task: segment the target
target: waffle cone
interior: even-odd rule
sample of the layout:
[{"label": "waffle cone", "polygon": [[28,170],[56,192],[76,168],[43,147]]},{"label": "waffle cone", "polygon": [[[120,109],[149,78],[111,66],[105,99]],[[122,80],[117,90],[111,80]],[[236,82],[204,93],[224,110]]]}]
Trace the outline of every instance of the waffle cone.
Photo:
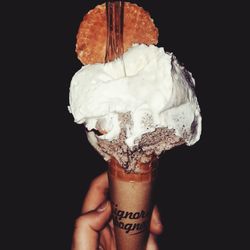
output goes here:
[{"label": "waffle cone", "polygon": [[145,250],[149,233],[149,228],[153,205],[153,197],[154,183],[156,176],[156,167],[151,163],[143,164],[142,169],[142,173],[127,173],[119,164],[116,160],[111,160],[109,163],[109,168],[108,172],[110,188],[110,198],[112,202],[112,211],[116,244],[117,250],[127,250],[132,249],[141,250]]},{"label": "waffle cone", "polygon": [[[107,33],[106,6],[103,4],[97,6],[93,9],[88,12],[84,17],[80,25],[77,36],[76,48],[76,52],[79,60],[84,64],[104,63],[105,61]],[[151,18],[149,13],[142,8],[135,4],[124,2],[124,15],[123,38],[123,42],[124,52],[135,43],[151,45],[150,44],[158,44],[158,30],[154,24],[154,22]]]}]

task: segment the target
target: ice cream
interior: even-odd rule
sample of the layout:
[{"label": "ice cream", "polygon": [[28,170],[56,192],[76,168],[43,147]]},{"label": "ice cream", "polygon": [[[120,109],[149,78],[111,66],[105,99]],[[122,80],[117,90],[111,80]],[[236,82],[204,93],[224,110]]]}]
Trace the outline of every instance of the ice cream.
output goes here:
[{"label": "ice cream", "polygon": [[194,90],[195,82],[191,74],[180,64],[172,53],[165,52],[163,48],[159,48],[153,45],[134,44],[123,56],[126,72],[125,77],[120,59],[104,64],[95,64],[83,66],[72,78],[70,89],[70,103],[69,110],[73,114],[75,122],[86,126],[89,141],[107,161],[113,156],[125,169],[137,171],[135,167],[137,161],[144,162],[150,161],[153,156],[159,156],[163,151],[168,150],[175,146],[185,143],[190,146],[199,140],[201,132],[201,119],[200,110]]},{"label": "ice cream", "polygon": [[200,110],[194,90],[195,81],[190,72],[180,65],[174,55],[156,46],[158,41],[158,30],[148,12],[135,4],[122,1],[106,1],[106,4],[99,5],[85,15],[80,25],[77,36],[76,51],[78,59],[85,65],[73,76],[70,87],[69,110],[73,115],[75,122],[85,126],[89,141],[92,145],[108,162],[109,197],[112,207],[113,228],[117,250],[126,250],[130,249],[145,250],[147,245],[151,217],[154,204],[154,188],[157,175],[157,160],[161,153],[181,144],[192,145],[199,140],[201,132],[201,119]]}]

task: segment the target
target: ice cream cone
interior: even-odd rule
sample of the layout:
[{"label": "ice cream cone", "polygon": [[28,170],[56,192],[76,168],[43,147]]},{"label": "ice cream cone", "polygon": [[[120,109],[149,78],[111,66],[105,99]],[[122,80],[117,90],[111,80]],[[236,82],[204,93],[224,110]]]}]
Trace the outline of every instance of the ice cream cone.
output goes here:
[{"label": "ice cream cone", "polygon": [[156,166],[156,160],[146,164],[138,164],[141,171],[140,173],[127,173],[119,164],[115,159],[109,160],[109,167],[108,172],[110,188],[110,198],[112,202],[112,211],[116,244],[117,250],[145,250],[149,232],[149,228],[153,205],[153,193],[157,167]]}]

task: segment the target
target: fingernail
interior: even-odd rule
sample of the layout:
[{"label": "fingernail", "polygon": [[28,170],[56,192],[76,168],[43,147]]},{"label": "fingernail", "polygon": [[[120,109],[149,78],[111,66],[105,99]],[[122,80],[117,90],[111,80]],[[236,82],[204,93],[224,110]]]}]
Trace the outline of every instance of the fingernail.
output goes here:
[{"label": "fingernail", "polygon": [[108,203],[109,202],[105,201],[102,203],[101,204],[97,209],[97,212],[103,212],[106,208]]}]

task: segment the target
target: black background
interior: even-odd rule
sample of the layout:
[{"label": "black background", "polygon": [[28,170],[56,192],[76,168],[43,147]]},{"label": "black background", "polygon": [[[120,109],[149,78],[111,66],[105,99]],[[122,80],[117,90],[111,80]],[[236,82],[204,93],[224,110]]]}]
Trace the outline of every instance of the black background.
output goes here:
[{"label": "black background", "polygon": [[[3,124],[6,128],[3,138],[5,149],[3,157],[5,161],[4,168],[10,178],[4,185],[4,190],[8,190],[4,205],[11,214],[5,230],[10,233],[9,250],[16,244],[27,249],[70,249],[71,238],[75,218],[79,215],[82,201],[92,179],[106,169],[106,164],[89,145],[84,134],[83,127],[75,124],[67,109],[70,81],[73,75],[81,66],[75,55],[75,37],[83,15],[101,1],[92,1],[80,0],[63,2],[57,1],[38,1],[15,3],[7,8],[8,17],[2,20],[2,24],[7,24],[3,30],[6,34],[2,40],[6,67],[3,73],[6,77],[5,86],[8,90],[1,93],[4,104],[2,110]],[[161,157],[157,190],[157,201],[165,227],[165,232],[159,240],[160,249],[224,249],[235,244],[235,237],[240,228],[231,226],[237,215],[233,208],[239,206],[240,192],[236,192],[236,187],[244,188],[245,182],[240,182],[236,170],[241,164],[241,158],[236,156],[237,149],[242,148],[237,138],[241,137],[241,131],[232,131],[230,115],[239,112],[235,105],[229,101],[233,95],[235,104],[242,101],[237,90],[233,89],[235,79],[233,73],[235,61],[230,59],[240,47],[232,42],[235,37],[239,38],[240,25],[235,22],[235,15],[239,14],[240,18],[244,18],[237,6],[229,3],[219,5],[214,1],[134,1],[150,12],[160,32],[159,45],[174,53],[177,57],[193,75],[196,81],[196,91],[201,108],[203,119],[203,129],[200,141],[192,147],[182,146],[166,153]]]}]

